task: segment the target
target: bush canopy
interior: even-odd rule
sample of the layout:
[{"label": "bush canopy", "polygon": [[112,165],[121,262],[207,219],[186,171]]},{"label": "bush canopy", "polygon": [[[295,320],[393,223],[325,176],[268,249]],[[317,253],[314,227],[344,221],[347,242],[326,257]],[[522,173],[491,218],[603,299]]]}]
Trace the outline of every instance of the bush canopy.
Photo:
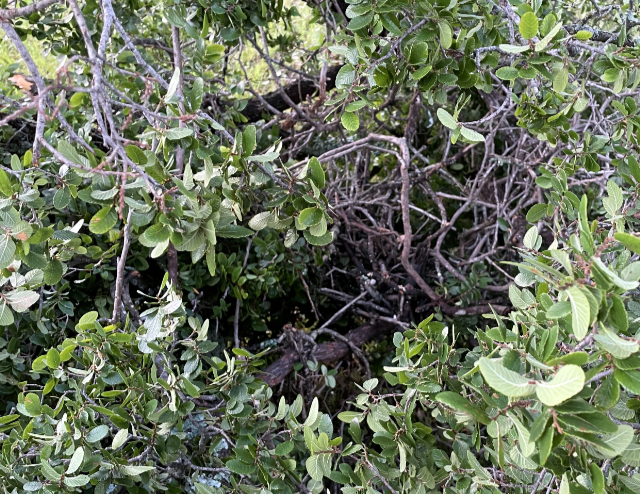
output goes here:
[{"label": "bush canopy", "polygon": [[81,493],[311,494],[640,493],[640,188],[640,18],[635,0],[126,0],[5,0],[0,3],[0,271],[0,493]]}]

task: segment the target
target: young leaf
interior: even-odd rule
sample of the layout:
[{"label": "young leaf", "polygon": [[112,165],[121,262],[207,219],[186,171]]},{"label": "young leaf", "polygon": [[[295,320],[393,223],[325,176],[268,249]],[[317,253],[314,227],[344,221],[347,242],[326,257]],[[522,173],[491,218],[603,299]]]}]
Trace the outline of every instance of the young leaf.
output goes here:
[{"label": "young leaf", "polygon": [[448,128],[454,130],[458,128],[458,123],[450,113],[443,108],[439,108],[437,111],[438,118],[443,125]]},{"label": "young leaf", "polygon": [[528,40],[536,36],[538,31],[539,24],[538,19],[535,13],[531,12],[527,12],[520,18],[519,29],[520,33],[524,39]]}]

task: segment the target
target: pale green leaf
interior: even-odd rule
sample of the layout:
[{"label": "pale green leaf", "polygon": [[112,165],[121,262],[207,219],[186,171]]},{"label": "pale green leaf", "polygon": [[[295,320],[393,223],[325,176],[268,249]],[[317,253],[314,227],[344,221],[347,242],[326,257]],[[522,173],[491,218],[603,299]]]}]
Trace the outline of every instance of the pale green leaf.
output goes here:
[{"label": "pale green leaf", "polygon": [[538,382],[536,389],[536,393],[540,401],[544,404],[551,407],[560,404],[579,393],[583,389],[585,381],[585,376],[583,370],[579,367],[575,365],[566,365],[560,369],[550,381],[544,382]]},{"label": "pale green leaf", "polygon": [[531,395],[535,392],[536,386],[534,381],[506,368],[498,361],[494,359],[485,358],[481,358],[479,362],[479,366],[483,377],[489,386],[508,397],[518,397]]},{"label": "pale green leaf", "polygon": [[587,335],[589,327],[590,317],[590,306],[587,297],[578,286],[574,286],[567,289],[567,293],[571,304],[572,326],[573,333],[577,340],[580,341]]},{"label": "pale green leaf", "polygon": [[69,475],[75,473],[82,464],[84,459],[84,450],[80,445],[75,451],[70,461],[66,471],[65,475]]}]

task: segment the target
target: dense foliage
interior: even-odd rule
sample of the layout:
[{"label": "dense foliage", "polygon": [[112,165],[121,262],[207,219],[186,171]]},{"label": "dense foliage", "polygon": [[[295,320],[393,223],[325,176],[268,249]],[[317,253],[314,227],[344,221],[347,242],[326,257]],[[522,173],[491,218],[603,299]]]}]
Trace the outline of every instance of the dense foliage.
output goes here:
[{"label": "dense foliage", "polygon": [[152,0],[1,1],[0,158],[0,493],[113,492],[421,494],[640,492],[640,301],[640,163],[640,22],[635,1],[457,0]]}]

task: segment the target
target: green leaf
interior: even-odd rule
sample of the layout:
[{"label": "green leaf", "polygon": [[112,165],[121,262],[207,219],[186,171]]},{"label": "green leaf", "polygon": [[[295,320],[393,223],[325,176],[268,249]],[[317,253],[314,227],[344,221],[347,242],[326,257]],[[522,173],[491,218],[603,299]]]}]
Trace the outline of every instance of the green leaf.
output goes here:
[{"label": "green leaf", "polygon": [[542,435],[538,443],[539,447],[540,464],[544,465],[549,456],[552,449],[554,433],[554,427],[548,427],[547,428]]},{"label": "green leaf", "polygon": [[492,477],[488,471],[483,467],[481,465],[469,448],[467,450],[467,460],[475,472],[478,478],[482,479],[485,482],[490,482],[492,479]]},{"label": "green leaf", "polygon": [[25,396],[24,401],[24,406],[28,413],[34,416],[40,415],[41,409],[41,405],[39,396],[34,393],[30,393]]},{"label": "green leaf", "polygon": [[614,284],[625,291],[632,290],[636,289],[640,284],[638,281],[626,281],[619,277],[616,273],[603,263],[600,257],[594,256],[592,259],[593,263],[609,277]]},{"label": "green leaf", "polygon": [[[43,486],[44,485],[40,482],[36,481],[26,482],[22,487],[22,489],[28,492],[32,492],[39,491]],[[81,93],[75,93],[78,94],[83,94]]]},{"label": "green leaf", "polygon": [[312,157],[309,162],[309,177],[315,184],[321,190],[325,185],[325,176],[324,171],[320,163],[316,157]]},{"label": "green leaf", "polygon": [[443,108],[439,108],[437,111],[438,118],[443,125],[449,129],[454,130],[458,128],[458,124],[454,117],[447,111]]},{"label": "green leaf", "polygon": [[411,45],[410,50],[409,58],[408,60],[411,65],[417,65],[428,61],[428,44],[424,42],[416,42]]},{"label": "green leaf", "polygon": [[584,365],[589,360],[589,355],[585,352],[578,351],[560,356],[556,358],[551,359],[546,363],[551,366],[564,365],[572,364],[575,365]]},{"label": "green leaf", "polygon": [[[528,50],[529,50],[530,47],[526,45],[518,45],[504,44],[500,44],[499,47],[501,50],[507,53],[517,54],[522,53]],[[521,69],[517,71],[520,76]]]},{"label": "green leaf", "polygon": [[472,142],[483,142],[485,141],[485,137],[481,134],[471,129],[469,129],[461,125],[460,130],[462,136]]},{"label": "green leaf", "polygon": [[566,316],[571,314],[571,303],[568,301],[563,301],[561,302],[557,302],[552,305],[546,312],[546,317],[549,319],[558,319]]},{"label": "green leaf", "polygon": [[285,441],[277,446],[275,449],[275,454],[278,456],[285,456],[289,454],[290,454],[294,447],[294,445],[293,441]]},{"label": "green leaf", "polygon": [[244,131],[242,135],[242,150],[244,156],[250,156],[254,151],[256,147],[256,127],[250,124]]},{"label": "green leaf", "polygon": [[347,26],[347,29],[354,31],[361,29],[369,25],[373,19],[374,14],[371,12],[361,16],[356,17],[351,20]]},{"label": "green leaf", "polygon": [[245,475],[249,475],[253,473],[256,469],[256,465],[250,465],[241,461],[237,459],[232,459],[227,461],[225,465],[231,471],[238,474]]},{"label": "green leaf", "polygon": [[451,27],[447,21],[441,18],[438,22],[439,33],[440,43],[445,50],[449,49],[452,45],[453,35]]},{"label": "green leaf", "polygon": [[8,423],[12,422],[17,419],[21,416],[17,414],[13,414],[11,415],[7,415],[0,417],[0,425],[8,424]]},{"label": "green leaf", "polygon": [[69,477],[65,476],[64,481],[65,484],[70,487],[80,487],[84,486],[89,483],[90,477],[86,475],[80,475],[75,477]]},{"label": "green leaf", "polygon": [[444,391],[435,396],[436,401],[456,410],[461,411],[470,415],[482,424],[487,425],[492,421],[485,412],[467,399],[457,393],[449,391]]},{"label": "green leaf", "polygon": [[77,447],[70,461],[66,471],[65,475],[69,475],[75,473],[79,469],[83,462],[84,458],[84,450],[81,446]]},{"label": "green leaf", "polygon": [[219,491],[213,487],[199,482],[195,482],[194,484],[196,489],[197,494],[218,494]]},{"label": "green leaf", "polygon": [[627,312],[625,308],[624,303],[618,296],[612,294],[611,298],[612,304],[611,308],[609,312],[609,321],[616,331],[625,333],[627,331],[629,326],[629,321]]},{"label": "green leaf", "polygon": [[496,72],[496,76],[503,80],[515,80],[518,76],[519,72],[517,68],[513,67],[500,67]]},{"label": "green leaf", "polygon": [[603,326],[601,326],[598,332],[599,333],[593,336],[599,347],[618,359],[625,359],[629,357],[640,349],[640,345],[632,340],[627,340],[622,338],[613,332]]},{"label": "green leaf", "polygon": [[0,326],[8,326],[14,323],[14,318],[13,313],[8,304],[3,300],[0,304]]},{"label": "green leaf", "polygon": [[310,245],[319,246],[323,246],[327,245],[333,241],[333,233],[328,231],[324,235],[320,236],[315,236],[310,233],[308,229],[303,232],[304,237]]},{"label": "green leaf", "polygon": [[60,354],[56,348],[51,348],[47,353],[46,362],[47,360],[47,366],[52,369],[57,369],[60,365],[61,361],[60,356]]},{"label": "green leaf", "polygon": [[640,238],[634,236],[627,233],[615,233],[614,238],[621,243],[628,249],[637,254],[640,254]]},{"label": "green leaf", "polygon": [[546,216],[547,208],[547,204],[534,204],[529,210],[526,216],[526,220],[531,223],[534,223]]},{"label": "green leaf", "polygon": [[67,207],[71,199],[71,195],[68,187],[65,186],[58,189],[54,196],[53,200],[53,204],[56,209],[61,210]]},{"label": "green leaf", "polygon": [[363,100],[357,100],[350,103],[345,107],[345,111],[350,112],[354,112],[366,106],[366,102]]},{"label": "green leaf", "polygon": [[249,229],[239,225],[227,225],[216,228],[216,235],[222,238],[241,238],[253,235],[253,231]]},{"label": "green leaf", "polygon": [[563,68],[558,71],[555,75],[553,81],[553,87],[554,91],[559,92],[563,92],[565,89],[568,83],[569,74],[567,69]]},{"label": "green leaf", "polygon": [[119,466],[120,470],[127,476],[136,476],[148,472],[155,470],[155,466]]},{"label": "green leaf", "polygon": [[[204,82],[202,78],[198,77],[194,82],[193,86],[190,92],[190,105],[193,112],[197,112],[201,107],[204,94]],[[203,18],[207,19],[206,14]]]},{"label": "green leaf", "polygon": [[608,448],[602,448],[598,447],[598,452],[607,458],[612,458],[623,453],[631,443],[634,438],[634,431],[632,427],[628,425],[619,425],[617,432],[603,435],[602,440],[604,444]]},{"label": "green leaf", "polygon": [[316,224],[320,221],[323,216],[323,213],[321,209],[315,207],[311,207],[305,209],[300,212],[299,219],[299,223],[304,227],[308,227]]},{"label": "green leaf", "polygon": [[30,290],[23,290],[19,289],[5,294],[5,299],[16,312],[24,312],[35,303],[39,300],[40,296],[37,292]]},{"label": "green leaf", "polygon": [[63,475],[59,473],[49,464],[48,460],[43,459],[40,464],[42,473],[47,479],[55,482],[59,482]]},{"label": "green leaf", "polygon": [[341,118],[341,122],[345,129],[351,131],[355,131],[359,129],[360,123],[358,114],[350,112],[344,112]]},{"label": "green leaf", "polygon": [[[552,28],[546,36],[535,44],[535,51],[538,52],[544,50],[549,44],[554,37],[559,33],[562,28],[562,23],[558,23]],[[546,22],[548,16],[544,18]]]},{"label": "green leaf", "polygon": [[48,285],[54,285],[60,281],[62,277],[63,273],[63,268],[61,263],[56,259],[51,259],[47,264],[43,270],[44,279],[44,283]]},{"label": "green leaf", "polygon": [[0,192],[6,197],[10,197],[13,195],[13,191],[10,178],[8,174],[4,170],[0,168]]},{"label": "green leaf", "polygon": [[331,469],[331,454],[323,453],[311,455],[306,461],[305,464],[307,471],[313,480],[320,482],[324,476],[330,475]]},{"label": "green leaf", "polygon": [[580,30],[575,33],[575,38],[579,40],[584,41],[590,39],[593,35],[593,33],[589,31],[584,30]]},{"label": "green leaf", "polygon": [[497,391],[509,397],[518,397],[530,395],[535,392],[536,386],[532,380],[504,367],[501,363],[496,360],[482,357],[479,362],[480,371],[487,384]]},{"label": "green leaf", "polygon": [[107,232],[116,225],[118,218],[114,209],[110,206],[105,206],[91,218],[89,225],[89,229],[92,233],[99,234],[103,234]]},{"label": "green leaf", "polygon": [[260,231],[268,226],[268,221],[271,215],[271,211],[267,211],[256,214],[248,223],[248,226],[252,229],[256,231]]},{"label": "green leaf", "polygon": [[529,40],[537,35],[539,25],[537,16],[532,12],[526,12],[521,18],[519,25],[519,31],[523,38]]},{"label": "green leaf", "polygon": [[134,145],[128,145],[125,149],[127,156],[136,164],[141,165],[145,165],[147,162],[147,157],[145,153],[138,147]]},{"label": "green leaf", "polygon": [[626,371],[618,369],[614,370],[614,376],[617,381],[626,389],[630,392],[636,395],[640,395],[640,371],[636,370],[630,370]]},{"label": "green leaf", "polygon": [[349,423],[350,423],[355,420],[356,422],[360,422],[362,418],[362,412],[346,411],[338,414],[338,419],[344,422]]},{"label": "green leaf", "polygon": [[315,423],[318,417],[319,406],[319,402],[317,397],[315,397],[312,402],[311,406],[309,410],[307,418],[303,425],[306,427],[312,427]]},{"label": "green leaf", "polygon": [[345,64],[341,68],[336,76],[335,84],[337,89],[342,89],[349,88],[353,83],[355,79],[356,75],[356,71],[354,67],[350,64]]},{"label": "green leaf", "polygon": [[90,430],[86,437],[86,441],[90,443],[94,443],[99,441],[103,439],[108,434],[109,430],[108,425],[100,425]]},{"label": "green leaf", "polygon": [[576,395],[583,389],[585,381],[585,376],[583,370],[579,367],[575,365],[566,365],[560,369],[550,381],[546,382],[538,382],[536,389],[536,393],[540,401],[546,405],[552,407],[561,403]]},{"label": "green leaf", "polygon": [[43,242],[50,238],[54,233],[53,228],[48,227],[44,227],[36,230],[33,234],[28,240],[29,244],[35,244]]},{"label": "green leaf", "polygon": [[[180,82],[181,68],[179,67],[175,67],[174,72],[170,81],[164,100],[165,102],[169,102],[176,92],[178,88]],[[175,12],[168,10],[171,14],[175,14]]]},{"label": "green leaf", "polygon": [[589,327],[590,317],[590,306],[587,297],[579,287],[574,286],[567,289],[567,293],[571,304],[572,324],[572,331],[577,340],[580,341],[587,335]]},{"label": "green leaf", "polygon": [[85,167],[90,167],[89,161],[78,153],[76,149],[69,143],[61,139],[58,144],[58,152],[65,158],[71,162],[77,165]]},{"label": "green leaf", "polygon": [[116,434],[113,439],[112,446],[112,450],[116,450],[125,443],[128,437],[128,430],[126,429],[120,429]]},{"label": "green leaf", "polygon": [[594,400],[595,404],[600,408],[607,410],[613,408],[618,401],[620,394],[620,387],[618,381],[612,376],[608,376],[602,383],[595,393]]},{"label": "green leaf", "polygon": [[165,133],[166,138],[170,140],[178,140],[183,139],[192,135],[193,135],[193,131],[191,128],[184,127],[180,128],[174,128],[168,129]]},{"label": "green leaf", "polygon": [[[640,474],[634,474],[633,476],[629,477],[622,475],[617,476],[628,490],[636,494],[640,492]],[[595,485],[594,488],[594,494],[597,494],[595,490]]]},{"label": "green leaf", "polygon": [[534,453],[535,449],[535,443],[530,439],[530,435],[529,431],[520,421],[515,414],[509,412],[508,416],[511,420],[516,428],[518,435],[518,444],[522,453],[525,457],[529,457]]},{"label": "green leaf", "polygon": [[145,230],[140,239],[142,244],[148,247],[152,247],[156,245],[166,241],[170,239],[171,232],[170,228],[165,225],[161,223],[156,223]]},{"label": "green leaf", "polygon": [[3,235],[0,239],[0,269],[6,268],[13,262],[16,249],[15,244],[11,237],[7,235]]}]

